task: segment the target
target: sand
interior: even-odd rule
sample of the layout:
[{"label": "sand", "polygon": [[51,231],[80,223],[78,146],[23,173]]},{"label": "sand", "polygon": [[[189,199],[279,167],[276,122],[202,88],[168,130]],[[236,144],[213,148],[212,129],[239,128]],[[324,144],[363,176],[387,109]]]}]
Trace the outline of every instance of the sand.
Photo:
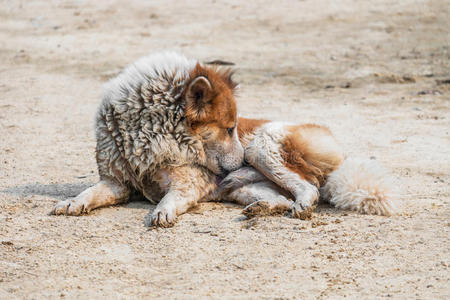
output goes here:
[{"label": "sand", "polygon": [[[343,1],[308,0],[304,1],[190,1],[186,3],[162,1],[1,1],[0,10],[0,299],[26,298],[189,298],[286,299],[358,298],[445,299],[450,298],[450,205],[450,99],[450,1]],[[207,203],[180,217],[174,228],[150,230],[143,225],[144,216],[155,207],[145,202],[135,202],[94,211],[88,217],[47,216],[56,201],[74,196],[98,180],[94,152],[93,120],[104,82],[115,75],[127,64],[146,54],[165,49],[175,50],[204,61],[219,59],[235,63],[237,80],[241,85],[238,97],[239,113],[244,116],[296,122],[315,122],[329,126],[350,155],[375,158],[392,171],[397,180],[401,213],[392,217],[369,216],[337,210],[326,205],[320,206],[309,221],[281,216],[269,216],[247,220],[236,205],[224,203]]]}]

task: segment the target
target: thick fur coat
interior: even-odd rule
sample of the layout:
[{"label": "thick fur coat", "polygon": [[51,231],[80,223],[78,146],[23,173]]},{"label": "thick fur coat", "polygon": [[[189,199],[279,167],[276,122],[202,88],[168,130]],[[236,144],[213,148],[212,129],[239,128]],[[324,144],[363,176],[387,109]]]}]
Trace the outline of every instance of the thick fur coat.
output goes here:
[{"label": "thick fur coat", "polygon": [[[54,214],[78,215],[98,207],[116,204],[127,200],[132,190],[137,190],[158,206],[151,216],[151,224],[165,226],[173,223],[177,215],[183,212],[182,207],[187,207],[206,195],[208,190],[205,186],[205,179],[214,181],[216,175],[222,175],[241,166],[243,159],[243,150],[237,135],[237,111],[233,93],[236,85],[232,80],[230,70],[203,66],[198,62],[174,53],[163,53],[145,57],[124,69],[118,76],[106,84],[103,99],[97,114],[95,127],[97,140],[96,153],[100,182],[74,198],[62,201],[56,205],[52,212]],[[190,168],[201,173],[197,181],[188,180]],[[159,203],[161,193],[164,196]]]},{"label": "thick fur coat", "polygon": [[[242,118],[237,119],[237,111],[233,93],[236,84],[231,80],[231,71],[202,66],[196,61],[177,54],[166,53],[145,57],[126,68],[123,72],[106,84],[104,96],[96,117],[97,159],[100,182],[74,198],[62,201],[54,207],[52,214],[78,215],[96,208],[116,204],[128,200],[131,191],[136,190],[158,206],[146,217],[146,224],[166,227],[173,225],[179,215],[200,201],[223,200],[234,201],[245,206],[244,212],[248,217],[289,211],[293,217],[308,218],[321,197],[337,207],[372,214],[389,215],[395,211],[389,176],[373,162],[347,158],[328,128],[313,124],[292,124]],[[244,147],[247,166],[241,167],[244,156]],[[219,181],[229,172],[228,176],[219,185]]]},{"label": "thick fur coat", "polygon": [[196,64],[196,60],[190,60],[180,55],[164,53],[143,58],[125,69],[123,72],[106,84],[103,99],[96,117],[96,135],[97,141],[96,154],[99,172],[100,176],[112,177],[132,186],[146,195],[149,200],[155,203],[148,188],[156,171],[167,166],[179,166],[192,162],[204,165],[206,155],[200,138],[190,133],[185,123],[185,102],[180,100],[184,89],[185,83]]}]

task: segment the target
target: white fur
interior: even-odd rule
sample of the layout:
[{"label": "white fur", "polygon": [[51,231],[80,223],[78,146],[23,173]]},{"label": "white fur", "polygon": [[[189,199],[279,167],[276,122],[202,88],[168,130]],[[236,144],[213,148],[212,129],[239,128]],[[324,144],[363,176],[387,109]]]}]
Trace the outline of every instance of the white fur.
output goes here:
[{"label": "white fur", "polygon": [[396,198],[393,192],[393,181],[390,175],[375,161],[352,158],[347,158],[338,169],[330,174],[325,185],[322,189],[324,198],[337,208],[357,211],[361,213],[383,215],[389,216],[396,212],[395,199]]},{"label": "white fur", "polygon": [[318,200],[319,192],[315,186],[303,179],[297,174],[286,167],[283,163],[283,159],[281,155],[281,147],[282,141],[288,133],[285,127],[289,123],[279,122],[271,122],[264,125],[255,132],[253,140],[250,141],[245,149],[245,158],[251,165],[280,187],[288,191],[294,196],[295,200],[293,210],[302,210],[312,206]]},{"label": "white fur", "polygon": [[104,98],[108,98],[120,100],[124,98],[123,91],[135,90],[137,85],[149,81],[156,81],[156,83],[161,84],[161,77],[173,78],[173,82],[185,80],[190,72],[194,68],[197,61],[193,59],[189,59],[184,56],[174,52],[163,52],[145,56],[139,59],[125,68],[118,76],[112,79],[104,85]]},{"label": "white fur", "polygon": [[282,210],[289,211],[294,203],[278,192],[277,185],[266,179],[263,181],[244,186],[234,191],[228,196],[228,200],[232,201],[245,206],[244,211],[254,211],[263,205],[265,209],[265,212],[270,214],[271,211],[278,211]]}]

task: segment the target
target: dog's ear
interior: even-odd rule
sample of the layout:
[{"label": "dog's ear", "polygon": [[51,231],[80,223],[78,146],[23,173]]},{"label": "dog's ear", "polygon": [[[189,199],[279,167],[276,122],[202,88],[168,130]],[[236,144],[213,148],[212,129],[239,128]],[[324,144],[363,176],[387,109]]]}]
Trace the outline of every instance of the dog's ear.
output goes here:
[{"label": "dog's ear", "polygon": [[188,118],[192,121],[201,121],[207,114],[209,105],[213,100],[215,96],[214,90],[210,81],[207,77],[203,75],[199,75],[191,80],[187,87],[185,95],[186,103],[186,111]]},{"label": "dog's ear", "polygon": [[202,107],[213,99],[213,89],[210,82],[208,78],[204,76],[198,76],[192,80],[187,88],[186,95],[186,101],[191,104],[199,107],[200,108]]}]

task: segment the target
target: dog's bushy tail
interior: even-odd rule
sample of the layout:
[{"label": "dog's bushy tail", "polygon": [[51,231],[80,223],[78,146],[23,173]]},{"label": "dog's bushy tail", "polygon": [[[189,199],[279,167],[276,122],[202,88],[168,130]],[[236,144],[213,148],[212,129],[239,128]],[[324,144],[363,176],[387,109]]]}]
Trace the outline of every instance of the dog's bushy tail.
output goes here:
[{"label": "dog's bushy tail", "polygon": [[364,160],[350,157],[345,159],[338,169],[329,174],[327,181],[322,190],[322,195],[324,199],[337,208],[353,210],[366,214],[373,214],[389,216],[395,213],[397,209],[395,204],[396,196],[394,192],[394,182],[392,176],[385,170],[375,160]]}]

